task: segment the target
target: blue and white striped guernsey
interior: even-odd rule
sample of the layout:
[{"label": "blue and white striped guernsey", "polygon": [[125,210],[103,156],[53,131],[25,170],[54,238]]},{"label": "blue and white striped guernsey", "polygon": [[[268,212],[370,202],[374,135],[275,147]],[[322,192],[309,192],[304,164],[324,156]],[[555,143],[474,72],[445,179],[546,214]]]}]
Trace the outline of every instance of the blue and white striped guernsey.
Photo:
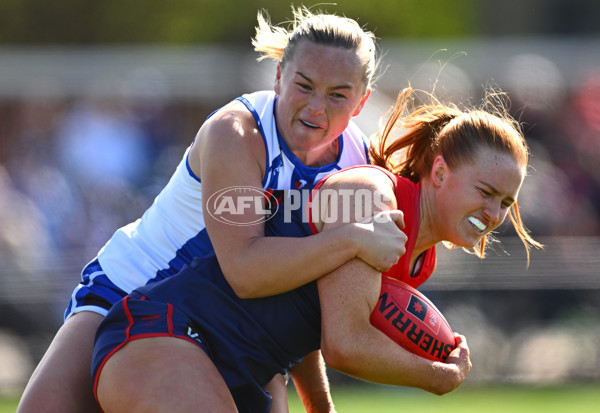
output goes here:
[{"label": "blue and white striped guernsey", "polygon": [[[111,304],[120,298],[121,293],[129,293],[135,288],[175,274],[186,264],[191,263],[194,257],[203,256],[213,251],[204,223],[200,179],[193,174],[187,163],[189,147],[170,180],[141,218],[117,230],[111,238],[99,252],[97,257],[82,271],[82,280],[75,290],[65,314],[65,319],[75,312],[86,310],[106,314],[106,309],[96,305],[96,300],[85,300],[89,293]],[[267,154],[265,175],[262,183],[264,190],[311,189],[321,179],[329,173],[343,168],[368,162],[366,137],[352,122],[339,138],[339,154],[336,162],[316,168],[304,166],[291,151],[278,133],[274,113],[276,98],[274,91],[261,91],[237,97],[253,115],[263,138]]]}]

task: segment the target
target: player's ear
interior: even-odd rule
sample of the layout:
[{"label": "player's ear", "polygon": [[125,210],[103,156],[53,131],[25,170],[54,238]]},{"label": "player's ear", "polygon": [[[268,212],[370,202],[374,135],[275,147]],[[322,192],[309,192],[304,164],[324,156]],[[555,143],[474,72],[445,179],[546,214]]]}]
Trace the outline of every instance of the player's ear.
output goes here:
[{"label": "player's ear", "polygon": [[281,80],[281,62],[279,62],[277,63],[276,72],[276,77],[274,85],[274,90],[277,95],[281,94],[280,93],[281,85],[280,86]]},{"label": "player's ear", "polygon": [[448,170],[448,166],[444,159],[442,155],[437,155],[434,160],[433,163],[430,177],[435,187],[441,187],[447,174]]},{"label": "player's ear", "polygon": [[359,103],[359,104],[355,110],[352,115],[353,117],[358,115],[361,112],[371,93],[371,90],[370,87],[362,97]]}]

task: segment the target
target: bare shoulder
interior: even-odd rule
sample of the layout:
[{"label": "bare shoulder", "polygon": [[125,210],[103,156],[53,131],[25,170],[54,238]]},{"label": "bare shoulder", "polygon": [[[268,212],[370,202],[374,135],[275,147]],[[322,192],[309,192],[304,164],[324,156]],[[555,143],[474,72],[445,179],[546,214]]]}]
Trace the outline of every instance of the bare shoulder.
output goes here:
[{"label": "bare shoulder", "polygon": [[253,116],[243,103],[234,100],[222,108],[205,121],[195,138],[190,155],[190,165],[196,174],[200,171],[202,163],[208,160],[218,163],[229,162],[232,158],[249,167],[253,163],[258,165],[261,171],[264,172],[265,154],[264,141]]},{"label": "bare shoulder", "polygon": [[[355,222],[359,222],[382,211],[395,210],[397,205],[393,183],[386,173],[376,168],[366,166],[346,169],[336,173],[327,178],[320,190],[313,196],[313,204],[318,204],[321,222],[328,222],[331,226],[333,222],[331,217],[353,217]],[[328,204],[328,209],[322,207]],[[315,224],[319,230],[319,225]]]},{"label": "bare shoulder", "polygon": [[359,167],[346,169],[334,174],[327,179],[323,185],[323,189],[333,189],[338,190],[347,189],[356,190],[363,189],[371,191],[379,191],[383,193],[393,193],[393,183],[386,173],[379,169],[367,166]]},{"label": "bare shoulder", "polygon": [[198,134],[198,138],[205,140],[214,140],[219,142],[231,140],[241,144],[244,140],[250,141],[255,137],[260,135],[256,122],[253,116],[243,103],[239,101],[232,101],[211,116],[201,127]]}]

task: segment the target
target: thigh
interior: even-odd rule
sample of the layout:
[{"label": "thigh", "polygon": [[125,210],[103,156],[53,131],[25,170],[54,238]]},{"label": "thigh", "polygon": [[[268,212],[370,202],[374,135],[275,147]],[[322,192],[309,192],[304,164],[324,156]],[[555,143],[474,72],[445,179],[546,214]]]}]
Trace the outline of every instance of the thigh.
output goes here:
[{"label": "thigh", "polygon": [[166,412],[184,411],[223,412],[237,412],[236,406],[226,385],[215,366],[201,347],[186,340],[172,337],[153,337],[130,341],[113,354],[103,366],[97,384],[97,397],[105,413]]},{"label": "thigh", "polygon": [[91,384],[90,367],[95,333],[98,326],[104,317],[96,313],[84,311],[71,316],[60,328],[42,359],[29,380],[18,407],[17,413],[39,412],[58,413],[101,412],[94,399]]}]

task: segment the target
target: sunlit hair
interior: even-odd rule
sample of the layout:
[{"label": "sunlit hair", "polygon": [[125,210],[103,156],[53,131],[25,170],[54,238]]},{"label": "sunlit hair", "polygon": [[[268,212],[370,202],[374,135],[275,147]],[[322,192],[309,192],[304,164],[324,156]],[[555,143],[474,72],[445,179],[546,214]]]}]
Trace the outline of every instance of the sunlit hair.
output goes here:
[{"label": "sunlit hair", "polygon": [[[529,150],[519,124],[508,114],[506,94],[492,89],[488,90],[481,107],[464,110],[453,104],[443,104],[432,95],[421,90],[418,94],[410,87],[400,92],[394,105],[384,117],[385,121],[371,141],[369,152],[372,164],[380,166],[396,174],[418,182],[432,170],[434,160],[438,155],[442,155],[450,169],[473,161],[478,149],[485,147],[509,155],[526,170],[529,158]],[[525,246],[528,262],[530,246],[540,248],[543,246],[532,238],[522,222],[517,201],[508,210],[510,220],[517,234]],[[473,249],[474,253],[482,259],[485,255],[488,234]],[[454,248],[452,244],[446,243],[449,247]],[[423,96],[425,100],[416,101]]]},{"label": "sunlit hair", "polygon": [[371,88],[378,63],[376,55],[376,48],[375,37],[373,33],[362,29],[355,20],[330,14],[314,14],[305,7],[293,9],[293,18],[288,29],[278,26],[274,26],[270,23],[268,15],[258,12],[258,25],[256,29],[256,36],[251,40],[255,50],[261,54],[258,60],[269,58],[276,60],[283,66],[293,58],[298,45],[305,40],[321,45],[331,46],[356,51],[362,62],[363,68],[365,88]]}]

